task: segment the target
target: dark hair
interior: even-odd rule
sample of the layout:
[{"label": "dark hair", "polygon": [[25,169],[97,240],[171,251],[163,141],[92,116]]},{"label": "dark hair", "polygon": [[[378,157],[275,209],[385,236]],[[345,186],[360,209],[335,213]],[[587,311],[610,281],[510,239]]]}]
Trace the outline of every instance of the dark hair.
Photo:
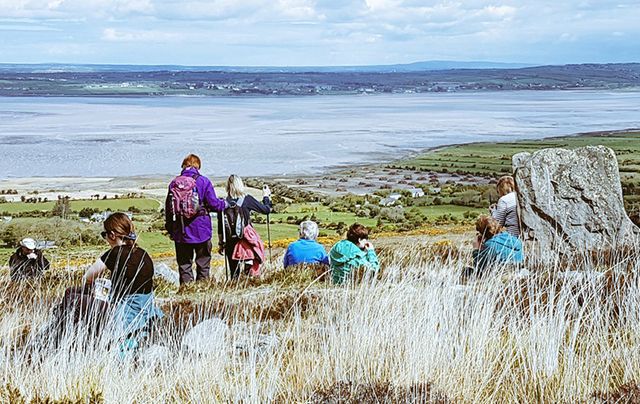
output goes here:
[{"label": "dark hair", "polygon": [[127,214],[119,212],[110,215],[104,222],[104,228],[107,233],[112,233],[121,238],[126,245],[133,246],[136,240],[135,228],[133,223]]},{"label": "dark hair", "polygon": [[348,228],[346,239],[358,245],[361,239],[367,239],[369,235],[369,230],[364,226],[358,223],[355,223]]}]

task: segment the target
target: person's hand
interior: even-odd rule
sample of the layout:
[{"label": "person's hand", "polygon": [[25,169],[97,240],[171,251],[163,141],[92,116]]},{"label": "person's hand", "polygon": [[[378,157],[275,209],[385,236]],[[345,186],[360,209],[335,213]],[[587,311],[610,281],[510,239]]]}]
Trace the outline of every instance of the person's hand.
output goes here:
[{"label": "person's hand", "polygon": [[372,250],[374,249],[373,245],[369,240],[365,239],[361,240],[360,239],[359,247],[364,250]]},{"label": "person's hand", "polygon": [[269,197],[271,196],[271,192],[269,187],[268,185],[264,185],[263,188],[263,197]]},{"label": "person's hand", "polygon": [[473,249],[477,250],[481,248],[480,247],[482,243],[482,237],[480,234],[476,234],[476,237],[473,242]]}]

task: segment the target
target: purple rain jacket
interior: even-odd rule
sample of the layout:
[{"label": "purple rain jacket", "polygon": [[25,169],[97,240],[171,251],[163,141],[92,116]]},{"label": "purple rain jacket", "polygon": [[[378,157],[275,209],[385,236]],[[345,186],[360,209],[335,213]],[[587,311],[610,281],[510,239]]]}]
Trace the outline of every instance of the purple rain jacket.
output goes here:
[{"label": "purple rain jacket", "polygon": [[[191,219],[185,219],[184,228],[184,233],[179,217],[175,223],[173,222],[171,205],[170,190],[168,193],[165,204],[165,227],[174,241],[178,243],[195,244],[206,242],[212,238],[212,225],[211,218],[209,214],[210,211],[223,211],[225,207],[225,201],[217,197],[213,186],[210,180],[206,177],[201,175],[196,168],[188,167],[181,172],[181,175],[196,177],[196,185],[201,205],[204,209],[199,215]],[[169,190],[171,189],[172,181],[169,186]]]}]

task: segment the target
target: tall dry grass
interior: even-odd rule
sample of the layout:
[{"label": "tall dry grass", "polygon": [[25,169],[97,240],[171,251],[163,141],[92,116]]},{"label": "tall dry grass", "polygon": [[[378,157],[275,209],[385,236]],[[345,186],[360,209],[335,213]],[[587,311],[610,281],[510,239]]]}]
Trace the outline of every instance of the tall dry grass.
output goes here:
[{"label": "tall dry grass", "polygon": [[[316,280],[314,271],[286,272],[270,269],[263,280],[226,284],[217,280],[176,291],[166,287],[159,302],[167,316],[156,324],[156,331],[135,357],[120,358],[118,342],[107,332],[93,340],[82,331],[68,329],[57,346],[46,331],[52,308],[66,286],[78,281],[78,274],[56,270],[40,283],[16,285],[2,280],[0,310],[0,402],[27,402],[75,401],[80,402],[395,402],[600,402],[633,396],[640,390],[634,383],[640,379],[640,291],[637,273],[640,255],[631,250],[591,256],[530,259],[521,267],[504,267],[483,278],[462,283],[459,275],[469,260],[468,252],[408,244],[382,252],[384,273],[338,288]],[[212,317],[220,319],[204,338],[206,346],[198,352],[183,344],[183,337],[197,324]]]}]

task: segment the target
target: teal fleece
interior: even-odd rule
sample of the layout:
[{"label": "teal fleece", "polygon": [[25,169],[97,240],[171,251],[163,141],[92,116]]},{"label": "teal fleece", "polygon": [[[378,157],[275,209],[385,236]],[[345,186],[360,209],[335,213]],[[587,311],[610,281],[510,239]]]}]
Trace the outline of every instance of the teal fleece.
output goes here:
[{"label": "teal fleece", "polygon": [[333,282],[340,285],[352,270],[363,267],[373,271],[378,271],[380,267],[377,255],[373,249],[364,250],[360,249],[356,244],[348,240],[341,240],[333,246],[329,253],[330,263]]},{"label": "teal fleece", "polygon": [[480,250],[473,250],[474,265],[479,272],[484,271],[488,266],[499,263],[518,263],[523,261],[522,241],[505,231],[484,242]]}]

